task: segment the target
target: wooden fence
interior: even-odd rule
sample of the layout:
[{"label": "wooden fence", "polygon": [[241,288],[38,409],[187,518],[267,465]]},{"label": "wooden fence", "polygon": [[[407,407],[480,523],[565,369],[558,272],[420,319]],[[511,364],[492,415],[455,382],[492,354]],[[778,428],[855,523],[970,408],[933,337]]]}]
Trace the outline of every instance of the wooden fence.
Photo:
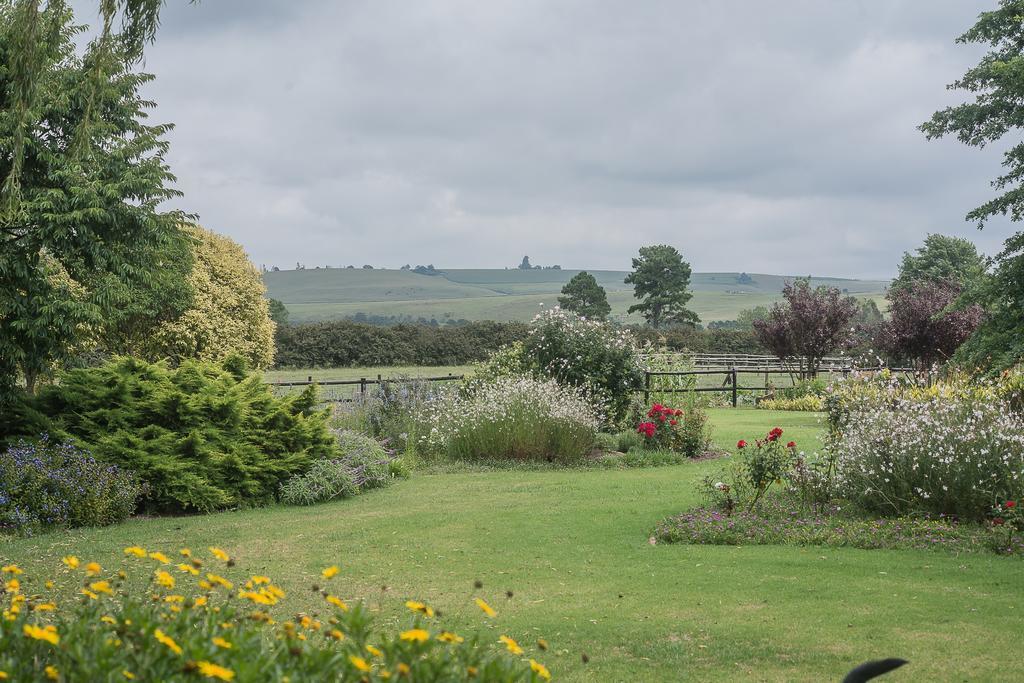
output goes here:
[{"label": "wooden fence", "polygon": [[303,387],[315,384],[319,387],[352,387],[353,389],[348,396],[342,396],[330,389],[322,393],[321,400],[325,402],[349,402],[366,399],[369,387],[404,381],[445,382],[461,380],[465,376],[451,374],[443,376],[428,377],[384,378],[379,374],[374,378],[363,377],[352,380],[314,380],[312,376],[308,376],[306,380],[299,380],[268,382],[269,386],[286,390],[296,387]]},{"label": "wooden fence", "polygon": [[[770,384],[769,379],[771,375],[783,375],[792,376],[794,369],[772,368],[744,368],[735,366],[724,370],[720,369],[712,370],[708,369],[679,371],[645,371],[644,386],[633,391],[637,393],[644,393],[644,403],[649,405],[651,393],[726,392],[730,394],[732,406],[737,408],[740,391],[770,391],[777,388]],[[725,379],[720,386],[701,387],[697,386],[673,387],[664,387],[652,386],[652,378],[661,377],[691,377],[711,376],[720,376]],[[740,375],[756,375],[765,379],[763,385],[739,385]],[[827,371],[847,377],[853,371],[868,371],[865,369],[846,367]],[[913,368],[884,368],[893,373],[908,373],[915,372]],[[870,368],[871,371],[879,371],[883,368]]]}]

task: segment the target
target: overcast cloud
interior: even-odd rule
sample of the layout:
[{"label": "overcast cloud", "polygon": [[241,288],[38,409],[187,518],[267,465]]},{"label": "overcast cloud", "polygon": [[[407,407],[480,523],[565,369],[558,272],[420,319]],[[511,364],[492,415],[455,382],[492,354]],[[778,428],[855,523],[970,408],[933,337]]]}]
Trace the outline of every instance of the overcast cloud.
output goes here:
[{"label": "overcast cloud", "polygon": [[[903,251],[917,247],[928,232],[964,235],[994,254],[1011,227],[997,220],[980,233],[962,217],[992,194],[988,183],[999,171],[1000,149],[973,150],[951,140],[928,142],[916,128],[934,110],[962,99],[944,87],[978,59],[982,50],[953,42],[993,0],[680,1],[598,2],[591,0],[442,0],[357,2],[262,0],[169,0],[156,44],[148,50],[145,69],[158,75],[149,93],[159,104],[154,119],[174,122],[170,160],[185,196],[179,206],[200,215],[202,224],[242,242],[255,262],[270,266],[433,263],[440,267],[504,267],[529,254],[533,263],[626,270],[639,245],[667,242],[680,249],[695,269],[869,277],[892,276]],[[93,21],[95,2],[81,2],[80,20]]]}]

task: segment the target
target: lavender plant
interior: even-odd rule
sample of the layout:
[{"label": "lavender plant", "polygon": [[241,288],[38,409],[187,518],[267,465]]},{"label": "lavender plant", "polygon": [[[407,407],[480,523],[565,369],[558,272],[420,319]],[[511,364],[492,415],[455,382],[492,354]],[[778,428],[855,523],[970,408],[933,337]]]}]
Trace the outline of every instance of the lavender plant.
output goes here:
[{"label": "lavender plant", "polygon": [[37,442],[21,441],[0,454],[0,530],[25,535],[51,528],[109,525],[123,520],[133,513],[142,487],[135,475],[116,466],[100,462],[70,442],[54,442],[44,434]]}]

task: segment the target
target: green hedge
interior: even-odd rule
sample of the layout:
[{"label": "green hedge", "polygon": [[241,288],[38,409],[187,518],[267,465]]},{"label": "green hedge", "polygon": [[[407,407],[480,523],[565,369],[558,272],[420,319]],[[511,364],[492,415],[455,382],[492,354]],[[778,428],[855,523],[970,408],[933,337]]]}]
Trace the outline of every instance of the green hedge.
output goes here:
[{"label": "green hedge", "polygon": [[327,426],[327,411],[316,410],[315,386],[288,397],[275,397],[259,374],[249,374],[236,358],[219,364],[187,361],[175,368],[120,356],[99,367],[71,370],[29,402],[29,409],[47,420],[49,433],[73,438],[102,460],[135,472],[147,486],[140,505],[149,512],[209,511],[231,507],[257,505],[274,500],[280,484],[292,475],[306,471],[314,459],[336,455],[337,445]]},{"label": "green hedge", "polygon": [[363,367],[389,365],[460,365],[483,361],[493,351],[509,343],[526,338],[526,324],[512,322],[506,323],[486,321],[457,326],[439,327],[415,324],[401,324],[393,326],[379,326],[349,321],[327,321],[279,327],[276,336],[276,363],[278,367]]}]

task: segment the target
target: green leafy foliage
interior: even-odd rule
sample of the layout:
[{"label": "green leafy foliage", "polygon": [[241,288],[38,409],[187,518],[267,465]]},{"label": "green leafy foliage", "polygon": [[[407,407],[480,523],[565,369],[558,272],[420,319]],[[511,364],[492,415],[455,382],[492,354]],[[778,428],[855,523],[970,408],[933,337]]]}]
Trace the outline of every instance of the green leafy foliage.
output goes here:
[{"label": "green leafy foliage", "polygon": [[292,475],[306,470],[314,459],[336,455],[337,448],[327,428],[327,412],[315,410],[315,386],[288,397],[275,397],[259,375],[245,373],[244,364],[236,357],[217,364],[188,360],[175,369],[121,356],[99,367],[70,370],[30,402],[30,407],[50,419],[51,433],[68,435],[88,448],[97,458],[136,472],[149,488],[141,500],[145,510],[159,512],[204,511],[269,502],[275,498],[280,483]]},{"label": "green leafy foliage", "polygon": [[628,331],[597,320],[585,320],[573,313],[553,308],[537,316],[531,324],[529,335],[523,345],[524,356],[537,375],[554,379],[567,386],[583,388],[596,400],[603,404],[610,422],[617,423],[623,420],[630,406],[633,391],[642,385],[643,373],[639,350],[633,337]]},{"label": "green leafy foliage", "polygon": [[[77,31],[66,3],[17,2],[0,6],[0,121],[0,174],[4,179],[0,237],[0,400],[11,403],[18,370],[31,392],[37,379],[68,358],[87,331],[98,329],[106,315],[124,306],[133,284],[149,278],[161,246],[175,236],[181,212],[159,212],[157,207],[180,194],[168,186],[174,181],[165,162],[167,125],[148,124],[147,111],[152,105],[139,92],[153,77],[131,71],[137,40],[120,41],[107,31],[80,56],[73,44]],[[121,3],[103,3],[104,12],[117,13]]]},{"label": "green leafy foliage", "polygon": [[634,285],[635,297],[641,302],[629,307],[628,313],[641,312],[650,326],[656,329],[669,322],[696,324],[699,320],[698,315],[685,306],[693,296],[689,290],[691,267],[674,247],[667,245],[656,245],[640,248],[639,257],[632,259],[633,271],[625,279],[625,283]]},{"label": "green leafy foliage", "polygon": [[986,260],[977,250],[976,246],[967,239],[936,234],[929,234],[925,240],[923,245],[916,250],[916,254],[904,253],[897,278],[892,283],[889,291],[895,291],[922,282],[956,284],[960,289],[968,288],[979,280],[985,274]]},{"label": "green leafy foliage", "polygon": [[572,311],[586,318],[604,319],[611,313],[611,307],[608,301],[606,291],[598,283],[594,276],[585,271],[581,271],[572,277],[562,289],[559,304],[564,309]]}]

